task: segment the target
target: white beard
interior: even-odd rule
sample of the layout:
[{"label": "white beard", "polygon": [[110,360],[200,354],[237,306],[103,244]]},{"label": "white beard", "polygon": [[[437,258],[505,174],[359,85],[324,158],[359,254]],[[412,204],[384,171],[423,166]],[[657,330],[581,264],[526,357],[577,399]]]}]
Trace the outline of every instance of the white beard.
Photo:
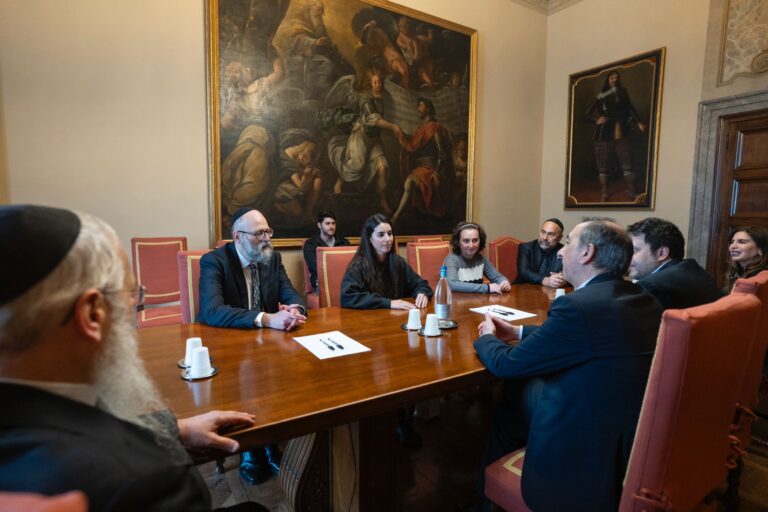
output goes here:
[{"label": "white beard", "polygon": [[167,428],[160,427],[149,415],[156,412],[168,409],[148,374],[143,362],[139,356],[136,332],[133,325],[132,308],[126,304],[120,304],[121,300],[109,301],[112,308],[112,323],[110,332],[105,341],[104,350],[97,361],[94,385],[99,401],[99,407],[122,419],[150,429],[161,434],[168,435]]}]

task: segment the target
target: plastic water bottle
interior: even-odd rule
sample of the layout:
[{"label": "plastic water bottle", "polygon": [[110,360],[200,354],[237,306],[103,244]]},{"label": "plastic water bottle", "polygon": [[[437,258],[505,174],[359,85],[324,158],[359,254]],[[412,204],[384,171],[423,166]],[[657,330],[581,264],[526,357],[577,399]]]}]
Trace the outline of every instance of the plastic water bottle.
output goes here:
[{"label": "plastic water bottle", "polygon": [[440,278],[437,285],[434,297],[434,310],[440,322],[451,321],[451,311],[452,297],[450,288],[447,279],[447,270],[446,266],[442,266],[440,272]]}]

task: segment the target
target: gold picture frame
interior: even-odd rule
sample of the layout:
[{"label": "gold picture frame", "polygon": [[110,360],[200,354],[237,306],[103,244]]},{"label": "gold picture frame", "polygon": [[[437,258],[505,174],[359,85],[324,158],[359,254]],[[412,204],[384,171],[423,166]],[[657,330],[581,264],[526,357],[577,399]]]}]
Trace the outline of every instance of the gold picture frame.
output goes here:
[{"label": "gold picture frame", "polygon": [[666,48],[660,48],[655,50],[570,75],[566,164],[565,209],[587,208],[594,209],[607,208],[654,209],[655,200],[659,134]]},{"label": "gold picture frame", "polygon": [[[383,0],[206,0],[208,138],[209,142],[209,214],[211,241],[230,238],[230,216],[238,207],[249,206],[263,211],[275,233],[274,245],[295,247],[316,231],[315,216],[318,211],[335,211],[339,234],[356,237],[365,217],[377,212],[393,213],[393,225],[400,240],[416,235],[449,233],[457,221],[471,219],[475,120],[477,31]],[[423,118],[423,109],[432,114]]]}]

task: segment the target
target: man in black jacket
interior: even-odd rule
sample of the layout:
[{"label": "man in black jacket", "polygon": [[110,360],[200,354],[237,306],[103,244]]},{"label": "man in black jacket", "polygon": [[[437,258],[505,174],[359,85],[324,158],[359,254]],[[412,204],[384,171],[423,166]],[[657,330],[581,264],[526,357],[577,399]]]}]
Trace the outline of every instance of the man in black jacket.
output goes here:
[{"label": "man in black jacket", "polygon": [[310,274],[310,283],[313,291],[316,291],[318,286],[317,277],[317,258],[316,249],[319,247],[333,247],[350,246],[349,241],[343,237],[336,237],[336,215],[332,212],[320,211],[317,217],[317,224],[319,232],[306,240],[303,247],[303,253],[306,264]]},{"label": "man in black jacket", "polygon": [[526,283],[539,284],[549,287],[558,288],[567,284],[561,273],[563,265],[558,257],[558,252],[563,246],[560,242],[563,235],[564,227],[561,221],[555,217],[544,221],[541,227],[539,237],[535,240],[521,244],[518,249],[518,257],[517,261],[518,275],[515,281],[516,284]]},{"label": "man in black jacket", "polygon": [[[137,287],[126,257],[113,230],[104,222],[92,216],[55,208],[16,205],[0,207],[0,297],[0,396],[3,402],[0,417],[0,491],[56,494],[79,489],[87,495],[90,510],[111,511],[211,510],[211,497],[187,450],[212,447],[236,453],[239,449],[237,441],[216,434],[219,428],[236,424],[253,425],[254,417],[247,413],[216,411],[177,421],[168,410],[140,360],[134,324],[136,303],[140,303],[144,290]],[[251,509],[267,510],[253,503]]]},{"label": "man in black jacket", "polygon": [[628,275],[658,300],[665,309],[681,309],[712,302],[722,297],[722,293],[711,276],[693,259],[683,259],[684,251],[684,238],[677,226],[666,220],[650,217],[630,225],[628,231],[632,238],[634,252]]},{"label": "man in black jacket", "polygon": [[[306,320],[304,302],[292,285],[282,264],[280,254],[274,251],[270,241],[273,232],[262,214],[253,208],[245,207],[235,212],[232,219],[232,231],[233,241],[203,256],[200,262],[199,321],[213,326],[243,328],[269,328],[291,330],[304,324]],[[277,446],[271,445],[264,448],[243,452],[240,473],[243,479],[252,484],[262,483],[269,478],[269,473],[279,473],[280,455]]]}]

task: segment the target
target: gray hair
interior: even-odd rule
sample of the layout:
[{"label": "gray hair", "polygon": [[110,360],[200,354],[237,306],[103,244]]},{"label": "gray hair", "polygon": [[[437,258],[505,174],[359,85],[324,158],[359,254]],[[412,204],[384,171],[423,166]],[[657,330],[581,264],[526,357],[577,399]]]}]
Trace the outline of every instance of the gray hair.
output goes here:
[{"label": "gray hair", "polygon": [[125,272],[118,248],[118,238],[115,232],[108,224],[94,216],[76,212],[81,222],[80,232],[75,243],[61,263],[45,278],[19,297],[0,307],[0,354],[22,352],[35,344],[42,333],[51,326],[64,320],[79,295],[89,288],[108,289],[118,289],[123,287]]},{"label": "gray hair", "polygon": [[624,229],[611,219],[589,219],[580,234],[579,246],[582,247],[591,244],[595,247],[595,258],[593,264],[595,268],[603,270],[615,277],[621,277],[625,275],[630,265],[633,253],[633,247],[631,239]]}]

